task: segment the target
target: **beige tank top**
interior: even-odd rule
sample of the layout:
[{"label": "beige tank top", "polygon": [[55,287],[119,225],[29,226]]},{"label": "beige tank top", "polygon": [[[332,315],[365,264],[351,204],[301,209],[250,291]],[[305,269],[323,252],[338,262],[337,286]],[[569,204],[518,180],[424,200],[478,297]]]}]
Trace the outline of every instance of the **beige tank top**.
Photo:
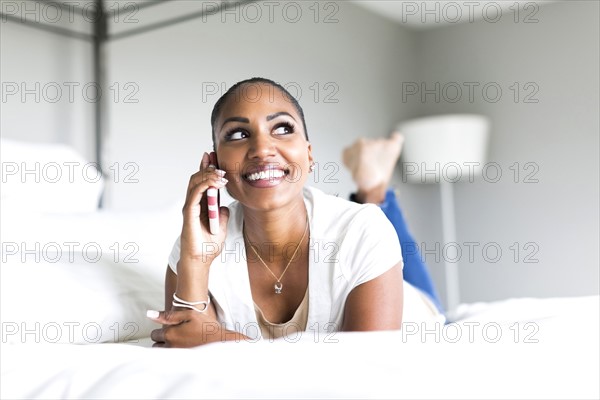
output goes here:
[{"label": "beige tank top", "polygon": [[268,340],[272,340],[286,336],[289,337],[295,337],[299,334],[296,332],[302,332],[306,330],[308,311],[308,287],[304,297],[292,318],[288,321],[280,324],[272,323],[266,319],[260,307],[255,302],[254,305],[257,319],[263,339]]}]

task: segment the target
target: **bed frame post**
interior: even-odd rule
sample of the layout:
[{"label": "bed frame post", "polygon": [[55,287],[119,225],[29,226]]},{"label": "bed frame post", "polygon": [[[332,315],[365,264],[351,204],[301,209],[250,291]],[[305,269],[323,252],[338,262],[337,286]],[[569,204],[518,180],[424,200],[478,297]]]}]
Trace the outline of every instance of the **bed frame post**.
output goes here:
[{"label": "bed frame post", "polygon": [[[94,130],[95,134],[95,159],[99,170],[104,176],[104,169],[102,157],[103,143],[103,129],[105,128],[106,114],[104,95],[107,96],[105,83],[104,56],[104,45],[107,39],[107,21],[104,6],[104,0],[95,0],[97,13],[94,24],[93,47],[93,72],[94,80],[99,91],[95,104],[94,120],[95,124]],[[103,209],[104,201],[104,190],[99,201],[98,207]]]}]

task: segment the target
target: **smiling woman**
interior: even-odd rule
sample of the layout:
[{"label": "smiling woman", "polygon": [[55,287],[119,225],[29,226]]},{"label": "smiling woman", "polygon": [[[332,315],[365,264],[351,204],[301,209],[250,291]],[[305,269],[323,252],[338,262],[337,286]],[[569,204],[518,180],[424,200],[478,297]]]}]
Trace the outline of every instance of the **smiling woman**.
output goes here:
[{"label": "smiling woman", "polygon": [[[156,346],[188,347],[221,340],[249,340],[268,339],[311,331],[355,331],[401,329],[403,301],[402,255],[394,228],[377,206],[356,204],[304,186],[314,164],[302,108],[286,90],[275,82],[259,77],[237,83],[216,102],[211,119],[215,152],[203,154],[199,171],[191,176],[183,212],[183,228],[170,256],[165,285],[166,308],[164,312],[148,312],[150,317],[163,324],[163,328],[153,331],[152,336]],[[236,201],[228,207],[220,207],[220,231],[213,236],[208,229],[208,208],[205,194],[209,187],[225,188]]]}]

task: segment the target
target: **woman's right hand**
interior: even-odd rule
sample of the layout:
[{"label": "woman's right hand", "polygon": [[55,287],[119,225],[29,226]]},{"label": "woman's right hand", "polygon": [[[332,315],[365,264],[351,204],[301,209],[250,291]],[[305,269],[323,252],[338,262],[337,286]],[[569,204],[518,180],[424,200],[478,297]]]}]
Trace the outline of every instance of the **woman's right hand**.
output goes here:
[{"label": "woman's right hand", "polygon": [[209,228],[207,197],[206,192],[210,186],[219,189],[225,187],[227,181],[224,177],[225,171],[218,170],[213,166],[217,164],[215,152],[209,154],[204,153],[201,162],[199,171],[192,175],[189,181],[185,203],[183,209],[183,226],[181,236],[181,251],[180,260],[192,263],[192,265],[210,265],[214,259],[220,254],[226,235],[227,223],[229,216],[229,211],[227,207],[220,207],[219,212],[220,228],[218,234],[212,235]]}]

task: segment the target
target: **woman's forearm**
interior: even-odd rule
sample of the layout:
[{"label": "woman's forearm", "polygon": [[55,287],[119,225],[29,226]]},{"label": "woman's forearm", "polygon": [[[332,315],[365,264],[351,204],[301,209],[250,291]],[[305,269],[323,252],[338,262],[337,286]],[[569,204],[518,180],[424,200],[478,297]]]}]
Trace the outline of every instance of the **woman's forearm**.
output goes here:
[{"label": "woman's forearm", "polygon": [[175,291],[178,297],[184,300],[193,302],[198,301],[206,301],[208,298],[208,285],[210,262],[203,263],[196,260],[190,260],[183,258],[179,260],[177,267],[177,281]]}]

